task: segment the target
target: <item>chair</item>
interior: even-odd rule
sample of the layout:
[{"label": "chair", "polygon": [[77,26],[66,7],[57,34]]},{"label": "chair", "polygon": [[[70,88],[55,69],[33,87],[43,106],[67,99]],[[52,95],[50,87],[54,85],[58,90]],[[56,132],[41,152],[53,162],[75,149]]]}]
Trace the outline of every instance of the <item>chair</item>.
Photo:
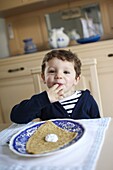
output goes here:
[{"label": "chair", "polygon": [[97,60],[93,58],[94,59],[84,59],[80,60],[82,61],[82,70],[81,79],[77,87],[77,89],[88,89],[92,92],[91,93],[95,99],[98,104],[101,116],[102,118],[103,116],[103,112],[101,99],[100,90],[98,77],[97,68]]},{"label": "chair", "polygon": [[[97,70],[97,66],[96,68],[97,63],[96,59],[81,59],[82,63],[82,72],[80,81],[76,87],[77,90],[82,89],[88,89],[92,92],[91,93],[95,99],[98,104],[101,116],[102,117],[103,117],[103,113],[101,99],[99,84]],[[35,92],[38,93],[45,89],[46,88],[41,79],[40,74],[40,66],[37,66],[37,68],[32,68],[31,71],[31,76],[32,74],[34,84]]]}]

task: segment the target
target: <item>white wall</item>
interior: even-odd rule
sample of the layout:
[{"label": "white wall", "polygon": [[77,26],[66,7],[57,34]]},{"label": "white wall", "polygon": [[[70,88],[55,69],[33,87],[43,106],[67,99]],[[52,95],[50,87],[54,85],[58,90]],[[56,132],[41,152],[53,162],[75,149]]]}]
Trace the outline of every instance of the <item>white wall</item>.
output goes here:
[{"label": "white wall", "polygon": [[8,38],[6,33],[6,29],[5,20],[2,18],[0,18],[0,58],[9,57],[10,55],[8,45]]}]

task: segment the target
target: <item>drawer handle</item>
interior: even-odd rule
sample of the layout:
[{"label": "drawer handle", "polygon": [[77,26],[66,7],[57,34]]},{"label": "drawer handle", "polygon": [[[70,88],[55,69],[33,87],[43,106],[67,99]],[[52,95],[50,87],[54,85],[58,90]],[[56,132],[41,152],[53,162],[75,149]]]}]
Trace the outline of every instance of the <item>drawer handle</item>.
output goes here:
[{"label": "drawer handle", "polygon": [[113,57],[113,53],[109,54],[108,53],[108,57]]},{"label": "drawer handle", "polygon": [[11,73],[21,71],[25,70],[24,69],[24,67],[20,67],[20,68],[13,69],[9,69],[8,72]]}]

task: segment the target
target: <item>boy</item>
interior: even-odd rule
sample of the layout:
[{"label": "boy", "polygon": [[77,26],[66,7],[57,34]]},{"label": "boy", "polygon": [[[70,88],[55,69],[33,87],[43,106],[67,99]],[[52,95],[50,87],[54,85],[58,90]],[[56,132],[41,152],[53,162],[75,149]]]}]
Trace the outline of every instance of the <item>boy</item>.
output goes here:
[{"label": "boy", "polygon": [[89,90],[82,90],[76,91],[75,88],[78,83],[80,79],[81,69],[81,62],[77,56],[75,54],[70,51],[63,50],[59,49],[61,50],[53,50],[46,54],[43,60],[42,65],[41,78],[42,76],[43,81],[47,86],[47,90],[33,96],[30,99],[22,101],[21,103],[14,106],[11,112],[11,120],[16,123],[27,123],[33,120],[34,119],[39,118],[42,120],[46,120],[60,118],[82,119],[85,119],[100,118],[100,116],[98,106],[92,95],[91,95]]}]

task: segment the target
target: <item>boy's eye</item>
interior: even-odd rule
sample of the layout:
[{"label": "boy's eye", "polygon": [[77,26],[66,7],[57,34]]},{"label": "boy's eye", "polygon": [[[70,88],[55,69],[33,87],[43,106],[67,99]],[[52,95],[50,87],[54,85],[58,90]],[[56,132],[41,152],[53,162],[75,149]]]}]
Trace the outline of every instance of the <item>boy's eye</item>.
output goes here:
[{"label": "boy's eye", "polygon": [[65,74],[70,74],[70,72],[68,71],[64,71]]},{"label": "boy's eye", "polygon": [[48,73],[54,73],[56,71],[54,70],[49,70]]}]

